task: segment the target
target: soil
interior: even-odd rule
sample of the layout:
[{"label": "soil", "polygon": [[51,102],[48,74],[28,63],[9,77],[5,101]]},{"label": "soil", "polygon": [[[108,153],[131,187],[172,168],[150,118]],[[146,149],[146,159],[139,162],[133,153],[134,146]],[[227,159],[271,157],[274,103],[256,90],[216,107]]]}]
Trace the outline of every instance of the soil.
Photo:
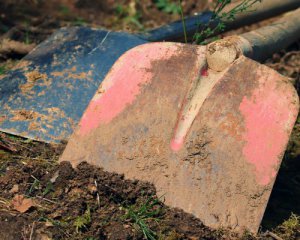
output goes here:
[{"label": "soil", "polygon": [[[275,239],[266,231],[273,231],[276,237],[281,236],[285,239],[300,239],[300,224],[288,233],[286,225],[280,225],[293,213],[300,216],[300,117],[295,126],[262,223],[262,230],[256,237],[246,234],[242,237],[224,229],[214,230],[205,227],[200,220],[178,209],[173,209],[164,205],[163,196],[156,196],[155,188],[148,183],[125,180],[123,176],[107,172],[84,163],[80,164],[75,170],[69,163],[56,163],[66,144],[54,146],[2,134],[0,136],[0,240],[19,239],[84,239],[88,240],[99,239],[145,239],[141,226],[145,222],[155,239]],[[158,9],[153,1],[111,0],[55,0],[51,1],[37,0],[0,0],[0,39],[9,39],[21,44],[22,52],[10,48],[9,51],[0,51],[0,73],[10,70],[28,51],[34,46],[44,40],[59,27],[78,25],[107,28],[113,30],[142,31],[179,18],[179,14],[168,14]],[[296,88],[300,91],[300,41],[267,59],[266,64],[283,74],[292,78]],[[191,14],[207,7],[207,1],[183,0],[185,14]],[[260,26],[256,24],[230,33],[239,33]],[[148,210],[143,212],[145,205]]]},{"label": "soil", "polygon": [[[125,180],[123,176],[102,171],[85,163],[80,164],[76,169],[71,168],[70,163],[64,162],[59,165],[46,163],[42,164],[38,161],[32,160],[22,164],[17,163],[6,166],[5,174],[0,177],[1,199],[13,199],[17,196],[22,196],[33,201],[32,206],[27,209],[25,203],[21,202],[25,209],[24,213],[16,207],[16,203],[12,202],[8,204],[2,201],[0,219],[2,226],[0,234],[0,239],[30,239],[56,239],[99,239],[142,239],[143,235],[126,215],[130,208],[137,209],[151,199],[158,199],[155,195],[155,189],[152,185],[142,182]],[[161,198],[159,203],[149,210],[157,212],[147,222],[153,231],[157,232],[164,239],[175,237],[178,239],[197,238],[200,236],[204,239],[217,239],[218,233],[209,229],[191,215],[185,213],[177,209],[170,209],[163,204]],[[88,210],[90,214],[90,221],[76,230],[76,223]]]}]

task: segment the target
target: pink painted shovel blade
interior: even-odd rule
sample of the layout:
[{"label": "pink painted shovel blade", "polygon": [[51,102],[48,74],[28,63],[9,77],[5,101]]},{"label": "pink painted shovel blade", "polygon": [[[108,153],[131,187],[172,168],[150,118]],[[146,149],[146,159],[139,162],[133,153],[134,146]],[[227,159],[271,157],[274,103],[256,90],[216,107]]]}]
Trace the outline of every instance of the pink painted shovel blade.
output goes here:
[{"label": "pink painted shovel blade", "polygon": [[171,144],[178,122],[182,116],[182,110],[193,94],[192,88],[199,83],[200,77],[209,77],[212,73],[208,71],[203,74],[203,62],[205,48],[180,44],[156,43],[142,45],[131,50],[121,57],[111,70],[91,102],[83,117],[77,130],[72,136],[60,161],[70,161],[74,166],[83,161],[102,167],[108,171],[124,174],[126,178],[148,181],[155,185],[159,195],[164,195],[168,205],[181,208],[199,218],[210,227],[229,227],[240,232],[246,229],[256,233],[262,217],[278,171],[299,107],[297,94],[286,78],[267,67],[241,56],[218,80],[212,90],[204,92],[206,97],[180,148],[173,149]]}]

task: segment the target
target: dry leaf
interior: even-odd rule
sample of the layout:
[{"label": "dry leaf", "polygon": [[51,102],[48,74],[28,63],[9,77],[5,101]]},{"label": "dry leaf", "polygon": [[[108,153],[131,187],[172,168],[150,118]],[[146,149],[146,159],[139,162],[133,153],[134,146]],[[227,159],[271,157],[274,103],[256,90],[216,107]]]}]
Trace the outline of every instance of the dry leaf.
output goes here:
[{"label": "dry leaf", "polygon": [[11,202],[12,205],[14,209],[21,213],[24,213],[29,210],[29,209],[35,205],[33,200],[29,198],[25,198],[25,196],[23,195],[17,195],[19,194],[15,195]]}]

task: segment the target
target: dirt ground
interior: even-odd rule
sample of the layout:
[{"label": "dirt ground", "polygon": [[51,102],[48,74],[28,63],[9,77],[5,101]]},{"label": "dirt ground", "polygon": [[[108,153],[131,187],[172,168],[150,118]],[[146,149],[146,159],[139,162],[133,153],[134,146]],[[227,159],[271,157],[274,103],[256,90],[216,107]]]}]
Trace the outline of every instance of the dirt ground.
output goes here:
[{"label": "dirt ground", "polygon": [[[11,136],[0,134],[0,240],[24,239],[83,239],[87,240],[106,239],[145,239],[145,235],[152,239],[300,239],[300,121],[299,117],[295,126],[262,223],[261,232],[255,237],[246,233],[241,237],[225,229],[213,230],[206,227],[198,219],[177,209],[173,209],[164,205],[162,196],[156,196],[155,188],[147,183],[126,180],[120,175],[108,173],[84,163],[74,170],[68,163],[57,164],[57,160],[64,148],[65,144],[53,146]],[[0,0],[0,39],[8,39],[16,41],[19,45],[6,49],[0,48],[0,74],[4,74],[37,44],[45,39],[59,27],[81,25],[133,32],[151,28],[179,18],[179,13],[168,13],[158,8],[152,0],[133,1],[129,0],[55,0],[51,1],[37,0]],[[300,41],[267,60],[266,64],[294,80],[296,89],[300,90]],[[184,0],[183,3],[185,15],[207,8],[206,1]],[[260,23],[230,33],[237,33],[258,27]]]}]

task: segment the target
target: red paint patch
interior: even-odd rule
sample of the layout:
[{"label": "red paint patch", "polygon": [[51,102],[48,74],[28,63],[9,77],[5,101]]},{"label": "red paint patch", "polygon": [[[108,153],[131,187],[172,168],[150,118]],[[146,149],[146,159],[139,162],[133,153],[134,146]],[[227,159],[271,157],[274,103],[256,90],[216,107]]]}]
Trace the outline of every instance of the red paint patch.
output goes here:
[{"label": "red paint patch", "polygon": [[124,54],[115,64],[101,85],[98,91],[91,101],[80,122],[80,134],[84,135],[89,133],[101,124],[107,124],[125,109],[128,105],[132,104],[141,91],[144,85],[148,84],[152,80],[151,65],[152,61],[159,60],[166,60],[176,53],[177,46],[173,44],[166,47],[165,43],[161,48],[159,43],[148,44],[142,45],[131,50]]},{"label": "red paint patch", "polygon": [[201,71],[201,76],[207,77],[208,75],[208,69],[207,68],[203,68]]},{"label": "red paint patch", "polygon": [[263,72],[259,76],[260,85],[259,88],[255,89],[250,98],[245,97],[241,103],[239,108],[244,118],[246,131],[243,137],[246,143],[243,149],[243,153],[249,163],[254,164],[257,182],[261,185],[268,185],[275,176],[280,163],[281,157],[288,141],[289,135],[287,129],[291,129],[294,122],[291,102],[292,97],[290,89],[278,87],[282,77],[276,73],[270,74],[268,71],[268,80]]},{"label": "red paint patch", "polygon": [[181,148],[183,146],[184,140],[183,138],[179,140],[174,139],[172,140],[170,145],[171,149],[175,152],[178,152]]}]

